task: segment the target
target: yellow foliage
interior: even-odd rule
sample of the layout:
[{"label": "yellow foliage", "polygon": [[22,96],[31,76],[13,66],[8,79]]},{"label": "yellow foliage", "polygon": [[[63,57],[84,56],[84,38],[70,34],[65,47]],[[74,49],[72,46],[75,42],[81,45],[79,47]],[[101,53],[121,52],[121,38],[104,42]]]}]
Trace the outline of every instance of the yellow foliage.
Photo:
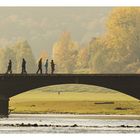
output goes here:
[{"label": "yellow foliage", "polygon": [[44,50],[42,51],[41,52],[39,58],[40,59],[41,57],[44,63],[48,57],[48,55],[46,51]]},{"label": "yellow foliage", "polygon": [[109,17],[107,24],[107,30],[108,28],[106,35],[106,41],[108,45],[106,46],[111,47],[127,47],[129,50],[133,45],[133,47],[140,42],[137,41],[139,41],[138,39],[140,35],[140,8],[124,7],[126,8],[114,8],[114,10],[112,10],[111,15]]},{"label": "yellow foliage", "polygon": [[56,66],[56,70],[60,72],[73,72],[73,71],[75,67],[76,58],[78,49],[78,47],[77,43],[72,40],[70,34],[65,32],[64,32],[58,41],[54,44],[53,49],[53,58],[55,62]]}]

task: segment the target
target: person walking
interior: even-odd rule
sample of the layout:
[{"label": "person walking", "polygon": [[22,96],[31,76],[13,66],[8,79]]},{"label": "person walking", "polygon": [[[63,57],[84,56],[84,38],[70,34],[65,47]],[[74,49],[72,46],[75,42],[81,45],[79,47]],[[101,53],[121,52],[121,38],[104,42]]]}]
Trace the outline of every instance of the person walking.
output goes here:
[{"label": "person walking", "polygon": [[48,58],[45,63],[45,73],[48,74]]},{"label": "person walking", "polygon": [[55,69],[55,65],[53,60],[51,60],[51,74],[54,74]]},{"label": "person walking", "polygon": [[27,74],[26,67],[26,62],[24,58],[22,60],[22,72],[20,73],[24,74]]},{"label": "person walking", "polygon": [[41,57],[38,63],[38,69],[36,73],[38,74],[40,72],[41,75],[42,73],[42,59]]},{"label": "person walking", "polygon": [[12,74],[12,62],[10,58],[8,65],[6,74],[10,74],[8,73]]}]

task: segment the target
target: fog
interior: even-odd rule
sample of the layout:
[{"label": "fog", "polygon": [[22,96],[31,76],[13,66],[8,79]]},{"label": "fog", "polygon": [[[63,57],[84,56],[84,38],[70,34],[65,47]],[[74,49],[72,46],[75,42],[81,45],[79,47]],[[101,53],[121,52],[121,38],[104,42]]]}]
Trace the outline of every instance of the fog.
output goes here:
[{"label": "fog", "polygon": [[74,40],[81,44],[89,41],[93,37],[99,36],[100,35],[105,32],[105,23],[109,13],[110,13],[111,9],[112,8],[104,7],[98,7],[82,8],[74,7],[76,8],[68,7],[33,7],[14,7],[10,8],[6,7],[0,7],[0,47],[4,47],[8,45],[10,43],[14,42],[19,39],[22,39],[27,40],[31,47],[36,58],[37,58],[42,50],[43,50],[47,51],[49,56],[51,55],[52,51],[52,45],[56,42],[60,35],[63,31],[67,31],[70,32],[73,39]]}]

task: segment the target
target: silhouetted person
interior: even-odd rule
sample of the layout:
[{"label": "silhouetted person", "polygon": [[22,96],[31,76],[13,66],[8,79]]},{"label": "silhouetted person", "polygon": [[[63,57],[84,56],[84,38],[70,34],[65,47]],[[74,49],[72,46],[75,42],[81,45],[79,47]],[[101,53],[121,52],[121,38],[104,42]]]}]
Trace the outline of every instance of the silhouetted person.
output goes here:
[{"label": "silhouetted person", "polygon": [[22,72],[20,73],[24,74],[27,74],[26,67],[26,62],[24,58],[22,60]]},{"label": "silhouetted person", "polygon": [[55,65],[53,60],[51,60],[51,74],[53,74],[55,70]]},{"label": "silhouetted person", "polygon": [[40,72],[41,75],[42,73],[42,58],[41,58],[38,63],[38,69],[36,73],[38,74]]},{"label": "silhouetted person", "polygon": [[11,75],[12,73],[12,62],[10,58],[8,65],[6,74],[10,73]]},{"label": "silhouetted person", "polygon": [[45,71],[47,75],[48,73],[48,58],[45,63]]}]

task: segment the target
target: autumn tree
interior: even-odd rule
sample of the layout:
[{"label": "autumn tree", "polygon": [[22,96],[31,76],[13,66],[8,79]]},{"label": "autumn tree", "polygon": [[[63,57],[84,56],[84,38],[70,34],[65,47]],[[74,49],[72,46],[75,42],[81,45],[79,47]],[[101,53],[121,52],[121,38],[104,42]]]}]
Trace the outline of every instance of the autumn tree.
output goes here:
[{"label": "autumn tree", "polygon": [[36,71],[36,66],[35,59],[33,55],[32,51],[27,41],[21,40],[20,40],[13,44],[10,44],[6,47],[0,48],[0,71],[1,73],[5,73],[7,69],[8,63],[11,58],[12,62],[12,69],[13,73],[17,73],[21,72],[21,66],[22,60],[24,57],[27,62],[27,72],[31,73]]},{"label": "autumn tree", "polygon": [[135,63],[140,59],[140,23],[140,9],[138,8],[130,8],[126,7],[128,8],[117,8],[113,10],[111,15],[110,16],[108,21],[107,24],[108,31],[106,37],[106,46],[110,48],[113,48],[112,55],[110,58],[114,63],[118,63],[118,66],[122,72],[136,72],[136,71],[135,67],[133,70],[126,67],[130,67],[131,63],[132,65]]},{"label": "autumn tree", "polygon": [[0,48],[0,71],[1,73],[5,73],[6,72],[8,63],[10,59],[15,62],[14,64],[13,62],[13,71],[14,73],[16,71],[15,66],[16,68],[15,56],[15,54],[12,48],[13,47],[11,47],[7,46],[9,47],[4,47]]},{"label": "autumn tree", "polygon": [[73,41],[70,35],[70,33],[66,32],[64,32],[56,43],[54,44],[53,49],[53,57],[54,61],[56,64],[56,68],[58,72],[62,72],[71,73],[73,72],[76,66],[76,62],[77,58],[78,47],[77,43]]},{"label": "autumn tree", "polygon": [[27,63],[27,72],[32,73],[36,71],[36,64],[35,59],[30,46],[29,46],[28,42],[23,40],[24,41],[18,41],[14,44],[12,48],[13,48],[15,55],[15,60],[17,60],[13,62],[16,63],[16,72],[21,72],[21,68],[22,60],[24,57]]},{"label": "autumn tree", "polygon": [[81,48],[78,50],[77,59],[77,63],[76,61],[77,67],[77,69],[83,69],[88,68],[89,64],[89,50],[88,46],[86,46]]},{"label": "autumn tree", "polygon": [[39,56],[39,60],[41,57],[44,63],[46,60],[47,58],[48,60],[48,55],[47,51],[43,50],[43,52],[42,50]]},{"label": "autumn tree", "polygon": [[140,8],[131,8],[128,7],[124,8],[114,8],[111,13],[107,22],[107,31],[104,36],[100,38],[100,43],[95,45],[103,46],[97,52],[92,60],[92,67],[95,71],[102,72],[115,72],[120,73],[133,72],[137,72],[139,67],[140,67],[140,21]]}]

